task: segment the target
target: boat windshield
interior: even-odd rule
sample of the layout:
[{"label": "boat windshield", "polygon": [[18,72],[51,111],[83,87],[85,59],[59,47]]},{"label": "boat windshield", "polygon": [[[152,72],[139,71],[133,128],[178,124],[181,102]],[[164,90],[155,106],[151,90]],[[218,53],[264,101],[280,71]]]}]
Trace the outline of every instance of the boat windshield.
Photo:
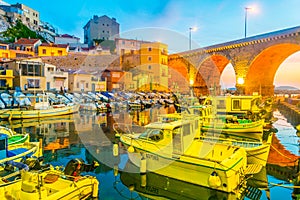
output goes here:
[{"label": "boat windshield", "polygon": [[146,131],[142,133],[139,137],[141,139],[149,140],[154,141],[159,141],[163,139],[163,130],[161,129],[146,129]]}]

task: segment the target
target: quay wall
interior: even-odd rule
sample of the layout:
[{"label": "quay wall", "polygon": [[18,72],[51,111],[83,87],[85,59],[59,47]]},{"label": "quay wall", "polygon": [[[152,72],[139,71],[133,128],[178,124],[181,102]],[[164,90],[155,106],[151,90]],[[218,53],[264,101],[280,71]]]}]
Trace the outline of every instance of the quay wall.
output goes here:
[{"label": "quay wall", "polygon": [[[289,99],[285,99],[284,101],[279,101],[277,107],[278,105],[278,110],[287,118],[288,122],[290,122],[294,127],[298,127],[296,126],[300,125],[300,108],[296,105],[293,104],[291,100],[290,102]],[[300,131],[299,129],[298,131]]]}]

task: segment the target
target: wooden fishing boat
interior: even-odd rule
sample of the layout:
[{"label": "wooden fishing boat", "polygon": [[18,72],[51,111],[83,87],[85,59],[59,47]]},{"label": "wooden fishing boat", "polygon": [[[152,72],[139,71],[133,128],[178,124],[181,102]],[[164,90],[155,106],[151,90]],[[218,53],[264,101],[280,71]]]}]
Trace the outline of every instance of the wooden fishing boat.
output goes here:
[{"label": "wooden fishing boat", "polygon": [[[248,133],[261,133],[263,132],[264,120],[253,121],[245,119],[239,119],[235,118],[235,120],[233,116],[224,116],[226,117],[221,116],[211,117],[213,116],[209,116],[207,117],[203,117],[202,120],[203,120],[202,131],[206,131],[213,130],[220,132],[241,133],[239,132]],[[230,117],[231,118],[233,119],[231,121]]]},{"label": "wooden fishing boat", "polygon": [[39,199],[43,200],[64,199],[79,199],[98,198],[98,188],[99,182],[95,177],[87,175],[82,177],[79,172],[86,171],[91,171],[95,169],[95,165],[88,165],[79,160],[80,159],[71,160],[63,171],[60,167],[54,167],[50,165],[48,168],[43,168],[39,170],[32,169],[28,171],[24,170],[20,171],[21,175],[21,179],[15,179],[17,180],[3,182],[3,177],[0,181],[0,199],[17,199],[28,200]]},{"label": "wooden fishing boat", "polygon": [[9,136],[8,139],[8,145],[21,144],[27,142],[29,142],[29,134],[14,134],[16,135]]},{"label": "wooden fishing boat", "polygon": [[194,184],[230,193],[238,193],[243,189],[246,182],[245,175],[247,164],[246,150],[236,146],[202,140],[195,137],[200,131],[199,120],[196,118],[188,118],[183,117],[181,120],[177,119],[173,121],[163,121],[151,123],[145,126],[146,131],[139,134],[122,134],[119,139],[127,148],[129,158],[134,164],[140,168],[141,173],[148,171],[154,172],[165,176]]},{"label": "wooden fishing boat", "polygon": [[25,138],[15,141],[10,141],[14,144],[8,144],[10,143],[7,135],[5,134],[0,134],[0,141],[2,145],[0,147],[0,164],[7,163],[5,162],[12,161],[20,161],[22,158],[34,156],[38,158],[42,156],[42,152],[41,143],[39,142],[31,142],[25,141],[29,139],[27,138],[24,142],[20,142]]},{"label": "wooden fishing boat", "polygon": [[0,118],[5,119],[18,119],[35,118],[50,117],[54,116],[65,115],[78,112],[79,110],[79,104],[75,104],[71,103],[73,104],[63,105],[57,105],[49,106],[46,108],[39,108],[35,109],[33,108],[25,108],[5,109],[1,109],[0,112]]},{"label": "wooden fishing boat", "polygon": [[0,124],[0,132],[1,134],[5,134],[9,136],[11,136],[15,134],[12,130],[4,126],[1,126]]}]

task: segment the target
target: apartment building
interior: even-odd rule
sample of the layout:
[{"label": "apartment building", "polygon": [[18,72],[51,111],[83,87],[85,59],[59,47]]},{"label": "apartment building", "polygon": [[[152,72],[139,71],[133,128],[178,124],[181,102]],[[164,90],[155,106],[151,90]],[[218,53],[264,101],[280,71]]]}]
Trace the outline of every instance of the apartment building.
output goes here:
[{"label": "apartment building", "polygon": [[23,4],[17,3],[10,6],[15,7],[21,9],[23,12],[24,20],[22,20],[23,24],[24,24],[30,28],[31,29],[37,30],[39,29],[40,21],[40,16],[39,12]]},{"label": "apartment building", "polygon": [[8,63],[7,64],[9,69],[13,70],[14,72],[13,86],[15,87],[19,87],[25,90],[32,91],[46,91],[46,79],[44,69],[44,65],[45,65],[40,58],[37,58],[33,59],[14,60]]},{"label": "apartment building", "polygon": [[89,45],[87,46],[90,46],[88,47],[95,46],[95,41],[113,40],[118,37],[119,37],[119,24],[116,20],[115,18],[109,18],[109,17],[105,15],[101,16],[94,15],[92,19],[91,18],[83,28],[84,30],[84,43]]}]

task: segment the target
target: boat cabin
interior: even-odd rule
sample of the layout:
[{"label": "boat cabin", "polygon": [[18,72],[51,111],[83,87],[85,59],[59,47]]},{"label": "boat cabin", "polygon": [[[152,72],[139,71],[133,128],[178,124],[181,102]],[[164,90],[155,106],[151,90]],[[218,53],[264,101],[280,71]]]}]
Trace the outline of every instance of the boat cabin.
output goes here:
[{"label": "boat cabin", "polygon": [[[155,151],[164,149],[163,150],[165,153],[175,155],[183,154],[190,145],[194,139],[200,135],[200,130],[201,126],[200,121],[196,115],[168,114],[160,117],[160,121],[149,124],[145,126],[145,131],[139,135],[137,139],[144,143],[148,143],[150,145],[145,145],[149,148],[157,148],[155,149],[150,149]],[[173,149],[172,153],[169,149]]]},{"label": "boat cabin", "polygon": [[258,113],[262,110],[259,107],[260,102],[261,104],[261,99],[262,97],[258,95],[248,96],[237,96],[231,95],[233,96],[221,96],[211,97],[216,99],[212,100],[213,104],[215,100],[215,104],[217,111],[218,114],[227,114],[240,115],[244,115],[248,113],[246,112]]}]

